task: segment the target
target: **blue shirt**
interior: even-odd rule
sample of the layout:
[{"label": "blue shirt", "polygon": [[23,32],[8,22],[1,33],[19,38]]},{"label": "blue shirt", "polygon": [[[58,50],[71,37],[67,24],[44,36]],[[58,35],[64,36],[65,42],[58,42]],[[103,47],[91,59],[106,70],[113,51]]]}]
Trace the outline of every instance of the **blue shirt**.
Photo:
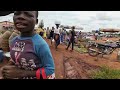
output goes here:
[{"label": "blue shirt", "polygon": [[45,72],[47,76],[53,74],[54,72],[55,67],[54,66],[54,61],[48,45],[46,42],[40,35],[36,34],[34,36],[30,37],[22,37],[18,36],[12,39],[10,46],[10,51],[11,57],[17,66],[22,69],[29,70],[37,70],[39,68],[45,68]]}]

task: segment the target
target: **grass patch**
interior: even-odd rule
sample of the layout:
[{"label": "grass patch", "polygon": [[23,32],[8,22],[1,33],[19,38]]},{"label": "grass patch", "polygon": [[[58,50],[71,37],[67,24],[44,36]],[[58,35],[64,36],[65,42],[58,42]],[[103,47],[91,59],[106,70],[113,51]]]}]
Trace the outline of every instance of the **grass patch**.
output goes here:
[{"label": "grass patch", "polygon": [[95,71],[93,71],[90,77],[93,79],[120,79],[120,70],[112,69],[111,68],[106,66],[103,66],[99,69],[101,70]]},{"label": "grass patch", "polygon": [[[83,46],[85,45],[80,44],[80,46],[78,46],[74,45],[74,50],[82,54],[83,53],[87,53],[88,51],[86,50],[88,49]],[[64,43],[67,47],[68,43],[66,40]],[[71,46],[73,45],[70,45],[70,48],[73,48]],[[80,47],[80,48],[79,49],[79,47]]]},{"label": "grass patch", "polygon": [[76,45],[74,48],[77,52],[82,53],[87,53],[88,52],[86,48],[82,47],[78,48]]}]

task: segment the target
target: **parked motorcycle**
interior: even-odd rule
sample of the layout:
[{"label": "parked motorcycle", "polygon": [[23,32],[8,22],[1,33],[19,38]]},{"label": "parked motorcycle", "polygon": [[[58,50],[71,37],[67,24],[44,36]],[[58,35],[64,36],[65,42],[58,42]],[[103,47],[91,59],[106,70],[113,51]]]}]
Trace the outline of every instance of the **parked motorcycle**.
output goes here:
[{"label": "parked motorcycle", "polygon": [[109,55],[113,53],[113,51],[117,49],[118,48],[120,48],[120,41],[115,41],[117,42],[109,43],[103,43],[105,44],[99,43],[94,43],[88,46],[88,53],[90,56],[94,56],[95,57],[99,55],[100,53],[103,57],[103,55]]}]

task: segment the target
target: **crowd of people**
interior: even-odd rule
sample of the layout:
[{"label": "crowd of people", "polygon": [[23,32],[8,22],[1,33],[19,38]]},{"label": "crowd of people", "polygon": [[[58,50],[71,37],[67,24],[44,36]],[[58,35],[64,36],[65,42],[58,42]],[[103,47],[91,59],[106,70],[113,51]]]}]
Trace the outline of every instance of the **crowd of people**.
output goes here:
[{"label": "crowd of people", "polygon": [[63,27],[64,28],[60,28],[60,24],[56,24],[56,27],[52,27],[51,30],[48,26],[46,30],[46,28],[38,28],[38,31],[39,35],[45,39],[49,39],[51,41],[51,45],[53,45],[53,41],[54,43],[55,49],[57,52],[59,44],[63,44],[67,42],[67,46],[66,49],[67,51],[72,43],[72,47],[70,51],[73,51],[74,50],[75,36],[78,36],[79,37],[81,33],[81,30],[77,35],[75,31],[75,26],[72,26],[70,31],[65,31],[67,30]]}]

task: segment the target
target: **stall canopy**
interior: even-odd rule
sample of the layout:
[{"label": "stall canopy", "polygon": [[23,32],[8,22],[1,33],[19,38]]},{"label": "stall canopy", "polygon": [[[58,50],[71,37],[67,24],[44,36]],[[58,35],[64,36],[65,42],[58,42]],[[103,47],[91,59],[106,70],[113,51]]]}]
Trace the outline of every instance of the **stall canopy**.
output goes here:
[{"label": "stall canopy", "polygon": [[120,32],[120,29],[100,29],[101,32]]},{"label": "stall canopy", "polygon": [[15,11],[0,11],[0,16],[5,16],[10,14],[14,12]]}]

